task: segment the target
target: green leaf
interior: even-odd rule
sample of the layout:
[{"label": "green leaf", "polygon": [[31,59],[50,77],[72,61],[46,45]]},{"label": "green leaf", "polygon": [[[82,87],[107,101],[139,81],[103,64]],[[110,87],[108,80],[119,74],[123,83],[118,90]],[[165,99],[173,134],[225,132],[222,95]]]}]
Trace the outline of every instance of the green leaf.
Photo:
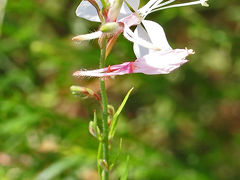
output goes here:
[{"label": "green leaf", "polygon": [[112,139],[114,136],[116,128],[117,122],[118,122],[118,118],[120,114],[128,99],[131,92],[132,92],[133,88],[131,88],[126,95],[124,99],[114,115],[113,116],[112,125],[111,123],[109,134],[109,139]]},{"label": "green leaf", "polygon": [[102,151],[102,143],[100,140],[99,144],[97,156],[97,166],[98,172],[100,179],[101,180],[102,178],[102,172],[101,174],[102,170],[102,169],[99,162],[102,156],[101,157]]},{"label": "green leaf", "polygon": [[123,173],[123,175],[122,175],[120,180],[127,180],[129,171],[129,155],[127,158],[125,171]]}]

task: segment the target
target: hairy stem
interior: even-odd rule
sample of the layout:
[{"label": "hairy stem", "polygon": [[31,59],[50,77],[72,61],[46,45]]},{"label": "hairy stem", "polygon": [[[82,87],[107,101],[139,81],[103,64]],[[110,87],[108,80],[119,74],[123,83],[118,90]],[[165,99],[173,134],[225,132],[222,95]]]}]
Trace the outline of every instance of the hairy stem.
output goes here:
[{"label": "hairy stem", "polygon": [[[102,148],[102,152],[103,158],[107,163],[109,166],[109,157],[108,140],[108,135],[109,131],[108,124],[108,106],[107,97],[105,85],[105,80],[104,78],[100,78],[100,87],[102,102],[102,121],[103,133]],[[103,44],[101,49],[100,62],[100,68],[104,68],[105,67],[105,63],[106,47],[107,41],[105,37],[104,36]],[[103,180],[108,180],[109,178],[109,174],[108,170],[103,170]]]}]

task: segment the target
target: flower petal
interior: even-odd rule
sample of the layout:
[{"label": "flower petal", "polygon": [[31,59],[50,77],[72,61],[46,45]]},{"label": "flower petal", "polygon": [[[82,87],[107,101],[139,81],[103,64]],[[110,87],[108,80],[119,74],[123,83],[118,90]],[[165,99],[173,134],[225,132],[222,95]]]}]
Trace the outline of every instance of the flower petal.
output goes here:
[{"label": "flower petal", "polygon": [[148,34],[151,41],[154,45],[158,47],[162,50],[167,50],[172,49],[168,42],[164,31],[162,27],[162,26],[155,22],[147,20],[143,20],[142,22]]},{"label": "flower petal", "polygon": [[194,54],[193,50],[189,49],[176,49],[172,50],[168,50],[156,51],[139,58],[132,62],[126,62],[121,64],[110,66],[106,68],[99,69],[93,70],[86,70],[88,71],[81,70],[74,73],[73,76],[79,77],[83,76],[98,77],[103,77],[121,75],[133,73],[142,73],[151,75],[156,74],[167,74],[178,68],[185,63],[189,61],[185,59],[189,54]]},{"label": "flower petal", "polygon": [[[91,21],[100,22],[100,20],[98,16],[97,10],[96,9],[90,2],[83,0],[79,5],[77,8],[76,13],[77,16],[88,20]],[[101,4],[100,0],[96,0],[98,4],[100,9],[102,8],[102,4]]]},{"label": "flower petal", "polygon": [[118,15],[117,21],[119,21],[119,20],[132,14],[132,12],[126,4],[124,1],[120,10],[119,17]]},{"label": "flower petal", "polygon": [[98,69],[94,70],[83,70],[77,71],[73,73],[73,76],[79,77],[83,76],[96,77],[104,77],[111,76],[122,75],[126,74],[133,73],[132,67],[133,62],[127,62],[120,64],[107,67],[107,68]]},{"label": "flower petal", "polygon": [[[149,51],[149,49],[139,45],[138,43],[134,42],[134,44],[133,49],[135,54],[137,58],[142,57],[147,54],[149,54],[150,49]],[[151,41],[147,33],[143,27],[141,26],[143,25],[138,25],[136,29],[134,30],[134,34],[139,37],[149,42],[151,42]]]},{"label": "flower petal", "polygon": [[135,72],[140,72],[146,74],[167,74],[176,69],[185,63],[189,61],[185,59],[187,55],[194,54],[193,50],[183,49],[175,49],[173,50],[169,50],[157,51],[153,53],[151,53],[143,57],[136,60],[135,63],[134,63],[137,68],[136,67]]},{"label": "flower petal", "polygon": [[139,7],[140,1],[141,0],[125,0],[133,10],[137,11]]},{"label": "flower petal", "polygon": [[128,26],[124,26],[124,32],[123,34],[125,38],[134,43],[136,43],[142,46],[143,47],[153,50],[158,51],[156,50],[160,50],[161,49],[150,42],[146,40],[135,34],[131,30]]}]

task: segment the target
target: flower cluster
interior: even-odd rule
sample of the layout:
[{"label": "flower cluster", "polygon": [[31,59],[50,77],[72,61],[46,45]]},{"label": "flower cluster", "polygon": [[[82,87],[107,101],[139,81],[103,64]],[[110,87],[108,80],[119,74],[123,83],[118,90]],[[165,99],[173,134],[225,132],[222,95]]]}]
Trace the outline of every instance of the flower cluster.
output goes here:
[{"label": "flower cluster", "polygon": [[[79,71],[75,72],[73,75],[78,77],[83,76],[101,77],[121,75],[132,73],[157,74],[167,74],[189,61],[185,59],[188,55],[195,53],[192,49],[172,49],[168,42],[164,31],[161,25],[153,21],[145,20],[147,15],[156,11],[171,8],[200,4],[203,6],[209,6],[206,2],[208,0],[199,0],[191,2],[169,5],[176,0],[170,0],[166,1],[162,0],[150,0],[147,4],[140,8],[139,9],[140,0],[109,0],[109,2],[97,0],[83,0],[78,7],[76,11],[77,16],[88,20],[102,23],[98,31],[88,34],[80,35],[73,38],[74,41],[79,41],[95,39],[99,39],[100,47],[102,37],[108,37],[106,55],[108,55],[121,32],[126,39],[134,43],[133,48],[135,54],[137,58],[135,61],[125,62],[121,64],[110,66],[109,67],[95,70]],[[129,28],[133,26],[137,26],[134,31]]]}]

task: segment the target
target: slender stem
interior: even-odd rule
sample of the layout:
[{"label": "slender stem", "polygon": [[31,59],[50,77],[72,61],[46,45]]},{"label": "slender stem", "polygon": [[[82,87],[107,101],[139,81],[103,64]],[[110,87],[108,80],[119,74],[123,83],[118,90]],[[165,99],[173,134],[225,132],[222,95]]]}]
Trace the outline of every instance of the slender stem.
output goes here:
[{"label": "slender stem", "polygon": [[[103,158],[109,165],[109,157],[108,140],[108,134],[109,130],[108,125],[108,111],[107,106],[108,106],[106,90],[105,86],[105,82],[104,78],[100,78],[100,88],[102,100],[102,119],[103,135],[102,146]],[[101,50],[100,63],[100,68],[104,68],[105,67],[105,63],[106,47],[107,42],[106,38],[104,38],[103,43]],[[103,180],[108,180],[109,178],[109,173],[107,170],[103,170]]]}]

